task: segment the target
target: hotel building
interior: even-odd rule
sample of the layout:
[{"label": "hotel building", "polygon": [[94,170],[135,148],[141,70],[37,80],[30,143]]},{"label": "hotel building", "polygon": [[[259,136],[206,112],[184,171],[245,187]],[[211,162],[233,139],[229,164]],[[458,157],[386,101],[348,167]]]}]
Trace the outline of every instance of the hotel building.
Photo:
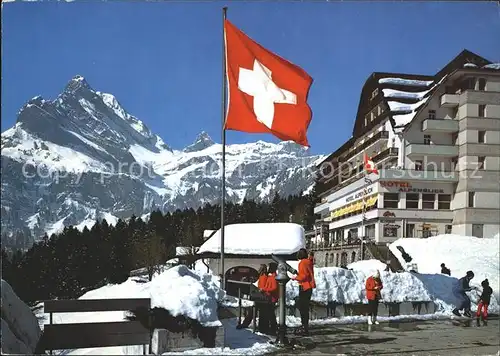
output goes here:
[{"label": "hotel building", "polygon": [[[425,237],[446,233],[484,237],[492,237],[500,231],[500,64],[495,64],[471,52],[465,50],[434,75],[423,75],[392,73],[372,73],[363,86],[351,138],[317,166],[316,187],[318,202],[313,211],[322,217],[318,224],[321,228],[320,239],[315,232],[312,248],[323,252],[316,255],[321,265],[329,266],[342,265],[367,257],[361,240],[380,247],[371,253],[372,257],[384,259],[389,250],[380,248],[402,237]],[[378,172],[365,175],[363,158],[365,152],[377,166]]]}]

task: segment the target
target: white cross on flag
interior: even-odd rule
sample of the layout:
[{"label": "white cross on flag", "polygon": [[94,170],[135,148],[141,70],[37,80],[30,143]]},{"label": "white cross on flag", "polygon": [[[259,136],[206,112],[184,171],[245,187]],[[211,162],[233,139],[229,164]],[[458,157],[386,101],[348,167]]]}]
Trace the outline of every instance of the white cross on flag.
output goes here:
[{"label": "white cross on flag", "polygon": [[370,174],[371,173],[379,174],[378,173],[378,171],[375,165],[371,159],[364,153],[364,164],[366,172]]},{"label": "white cross on flag", "polygon": [[307,102],[307,96],[313,80],[304,70],[269,51],[255,42],[226,20],[225,25],[227,76],[229,87],[229,101],[225,129],[253,133],[271,133],[282,140],[292,140],[304,146],[309,146],[306,135],[312,114]]}]

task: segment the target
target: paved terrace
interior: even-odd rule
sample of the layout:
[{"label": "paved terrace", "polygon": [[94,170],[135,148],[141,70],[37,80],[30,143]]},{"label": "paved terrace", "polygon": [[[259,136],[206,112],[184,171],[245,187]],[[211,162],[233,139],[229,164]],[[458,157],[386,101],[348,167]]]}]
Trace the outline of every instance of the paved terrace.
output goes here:
[{"label": "paved terrace", "polygon": [[488,321],[488,326],[475,327],[475,320],[470,327],[457,326],[453,324],[451,320],[398,322],[382,322],[377,326],[373,326],[370,333],[366,324],[332,325],[312,326],[310,339],[317,345],[311,350],[284,350],[272,353],[276,355],[287,354],[332,355],[342,354],[347,355],[459,355],[500,355],[499,337],[500,325],[498,317]]}]

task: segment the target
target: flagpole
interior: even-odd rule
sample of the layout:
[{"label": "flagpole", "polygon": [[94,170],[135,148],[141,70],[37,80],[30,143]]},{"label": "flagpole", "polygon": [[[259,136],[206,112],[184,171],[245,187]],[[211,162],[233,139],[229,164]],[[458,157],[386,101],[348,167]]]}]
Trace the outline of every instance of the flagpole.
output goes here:
[{"label": "flagpole", "polygon": [[222,109],[221,107],[222,115],[222,156],[221,179],[221,187],[222,191],[221,196],[221,223],[220,246],[220,258],[221,284],[221,288],[225,290],[224,248],[225,238],[225,227],[224,217],[226,189],[225,186],[225,166],[226,132],[225,128],[226,116],[227,95],[226,92],[227,87],[226,78],[226,55],[225,26],[225,22],[227,15],[227,7],[223,7],[222,36],[223,43],[222,48],[222,99]]}]

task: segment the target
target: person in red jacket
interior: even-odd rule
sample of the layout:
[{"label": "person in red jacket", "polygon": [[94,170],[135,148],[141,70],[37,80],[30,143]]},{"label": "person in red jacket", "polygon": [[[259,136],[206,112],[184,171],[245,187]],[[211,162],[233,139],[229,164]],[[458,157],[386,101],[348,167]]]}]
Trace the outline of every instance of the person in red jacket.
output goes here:
[{"label": "person in red jacket", "polygon": [[267,282],[268,271],[267,266],[266,264],[261,264],[258,273],[259,275],[257,285],[258,289],[263,290]]},{"label": "person in red jacket", "polygon": [[[264,264],[262,264],[259,269],[258,274],[259,275],[257,283],[257,287],[262,291],[266,284],[267,280],[267,266]],[[251,323],[254,317],[253,309],[245,309],[245,317],[242,323],[237,325],[236,329],[248,328]],[[262,307],[262,303],[257,303],[256,301],[255,306],[258,311]],[[264,319],[261,321],[259,317],[259,329],[261,322],[265,323]],[[241,281],[248,281],[245,276]]]},{"label": "person in red jacket", "polygon": [[[256,309],[258,310],[259,319],[258,322],[258,328],[260,332],[265,333],[267,332],[269,322],[268,317],[266,311],[267,310],[266,305],[268,303],[259,302],[255,302]],[[258,273],[259,273],[259,277],[257,285],[258,289],[265,294],[265,290],[268,278],[268,270],[266,264],[261,264]]]},{"label": "person in red jacket", "polygon": [[379,270],[375,272],[375,273],[366,280],[366,295],[368,300],[369,308],[368,324],[372,324],[374,323],[378,325],[380,323],[376,320],[377,318],[378,306],[378,302],[381,298],[381,292],[380,292],[383,287],[382,280],[381,282]]},{"label": "person in red jacket", "polygon": [[301,316],[301,322],[302,326],[297,333],[304,335],[308,335],[309,331],[309,314],[310,302],[313,290],[316,286],[314,276],[314,269],[312,260],[309,257],[306,249],[300,249],[297,254],[297,258],[299,259],[298,274],[291,278],[299,283],[299,295],[298,306]]},{"label": "person in red jacket", "polygon": [[276,319],[275,308],[276,303],[279,298],[279,288],[278,283],[276,280],[277,263],[271,262],[268,268],[268,272],[266,284],[263,290],[270,298],[270,302],[264,306],[264,310],[268,324],[265,325],[266,333],[270,335],[276,335],[277,329],[278,328]]}]

